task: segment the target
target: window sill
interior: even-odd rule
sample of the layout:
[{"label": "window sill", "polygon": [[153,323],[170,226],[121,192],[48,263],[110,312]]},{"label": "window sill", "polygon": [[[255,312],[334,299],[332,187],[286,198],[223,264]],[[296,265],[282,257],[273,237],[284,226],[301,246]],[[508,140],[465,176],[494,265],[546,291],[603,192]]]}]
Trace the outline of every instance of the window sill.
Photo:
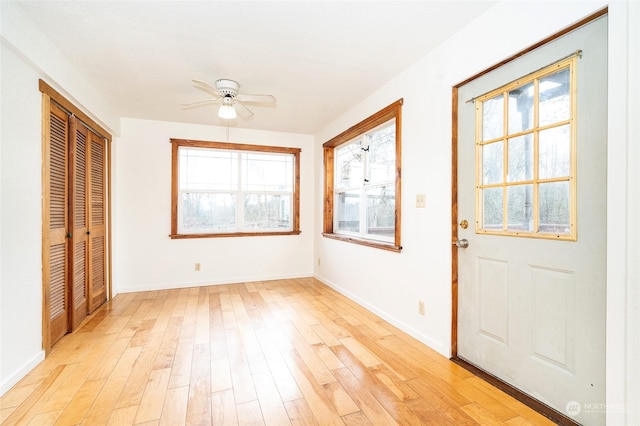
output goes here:
[{"label": "window sill", "polygon": [[347,236],[328,233],[321,233],[324,237],[341,241],[352,243],[385,250],[395,252],[401,252],[403,246],[397,246],[390,243],[385,243],[376,241],[361,239],[353,237],[347,237]]},{"label": "window sill", "polygon": [[259,232],[227,233],[205,234],[171,234],[168,236],[172,239],[182,239],[205,238],[211,238],[234,237],[244,237],[267,236],[297,235],[299,235],[302,231],[289,231],[285,232]]}]

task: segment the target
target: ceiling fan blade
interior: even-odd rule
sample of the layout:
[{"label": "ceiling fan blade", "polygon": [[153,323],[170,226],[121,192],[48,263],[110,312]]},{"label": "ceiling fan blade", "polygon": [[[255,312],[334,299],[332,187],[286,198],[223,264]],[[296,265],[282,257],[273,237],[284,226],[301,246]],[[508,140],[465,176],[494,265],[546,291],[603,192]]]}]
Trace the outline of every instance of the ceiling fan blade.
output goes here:
[{"label": "ceiling fan blade", "polygon": [[239,94],[235,97],[240,101],[252,103],[269,104],[276,104],[276,99],[273,95],[254,94]]},{"label": "ceiling fan blade", "polygon": [[214,96],[215,99],[218,99],[222,97],[215,87],[204,81],[193,79],[194,87],[195,87],[208,93]]},{"label": "ceiling fan blade", "polygon": [[193,108],[207,105],[215,103],[220,99],[212,98],[207,98],[209,99],[204,99],[196,101],[181,104],[181,107],[186,108]]},{"label": "ceiling fan blade", "polygon": [[239,102],[236,97],[234,104],[239,106],[241,108],[237,108],[238,113],[243,116],[248,118],[254,115],[254,113],[248,108],[240,102]]}]

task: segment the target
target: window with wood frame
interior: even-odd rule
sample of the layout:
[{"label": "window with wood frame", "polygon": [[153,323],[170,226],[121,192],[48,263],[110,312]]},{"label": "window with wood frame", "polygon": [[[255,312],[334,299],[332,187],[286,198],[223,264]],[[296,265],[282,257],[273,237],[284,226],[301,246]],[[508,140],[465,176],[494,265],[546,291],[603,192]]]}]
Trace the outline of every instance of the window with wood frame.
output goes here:
[{"label": "window with wood frame", "polygon": [[288,235],[300,233],[299,213],[300,187],[300,148],[295,148],[172,139],[172,209],[171,238],[235,237],[240,236]]},{"label": "window with wood frame", "polygon": [[477,190],[476,201],[477,216],[476,233],[567,240],[576,240],[576,168],[575,71],[577,56],[572,56],[492,91],[476,99],[476,186]]},{"label": "window with wood frame", "polygon": [[401,246],[401,109],[404,100],[400,99],[323,144],[324,151],[325,195],[323,235],[326,237],[388,250],[400,252]]}]

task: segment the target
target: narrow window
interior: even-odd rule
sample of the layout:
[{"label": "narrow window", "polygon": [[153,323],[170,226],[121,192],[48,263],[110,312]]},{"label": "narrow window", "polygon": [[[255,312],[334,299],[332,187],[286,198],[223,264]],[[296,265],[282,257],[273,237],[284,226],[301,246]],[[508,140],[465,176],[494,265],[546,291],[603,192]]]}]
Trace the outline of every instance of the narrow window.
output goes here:
[{"label": "narrow window", "polygon": [[172,139],[172,238],[187,238],[233,236],[299,234],[299,159],[300,149]]},{"label": "narrow window", "polygon": [[399,100],[332,139],[324,144],[325,174],[324,236],[327,237],[400,252],[400,215],[401,113],[402,100]]},{"label": "narrow window", "polygon": [[476,99],[476,150],[477,168],[476,179],[477,221],[476,228],[478,233],[572,240],[576,240],[576,226],[575,89],[575,63],[578,56],[573,56],[493,91]]}]

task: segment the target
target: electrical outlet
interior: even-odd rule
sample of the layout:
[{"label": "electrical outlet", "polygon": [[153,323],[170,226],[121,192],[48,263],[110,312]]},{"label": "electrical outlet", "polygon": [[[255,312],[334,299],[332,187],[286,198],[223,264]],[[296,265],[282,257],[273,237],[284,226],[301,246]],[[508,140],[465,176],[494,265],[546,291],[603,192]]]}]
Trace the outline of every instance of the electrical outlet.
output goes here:
[{"label": "electrical outlet", "polygon": [[426,202],[426,195],[424,194],[417,194],[416,197],[416,207],[419,208],[425,208]]},{"label": "electrical outlet", "polygon": [[425,310],[424,301],[419,301],[418,306],[418,312],[419,314],[424,316],[425,314]]},{"label": "electrical outlet", "polygon": [[195,271],[200,271],[201,269],[201,265],[198,261],[196,264],[195,262]]}]

